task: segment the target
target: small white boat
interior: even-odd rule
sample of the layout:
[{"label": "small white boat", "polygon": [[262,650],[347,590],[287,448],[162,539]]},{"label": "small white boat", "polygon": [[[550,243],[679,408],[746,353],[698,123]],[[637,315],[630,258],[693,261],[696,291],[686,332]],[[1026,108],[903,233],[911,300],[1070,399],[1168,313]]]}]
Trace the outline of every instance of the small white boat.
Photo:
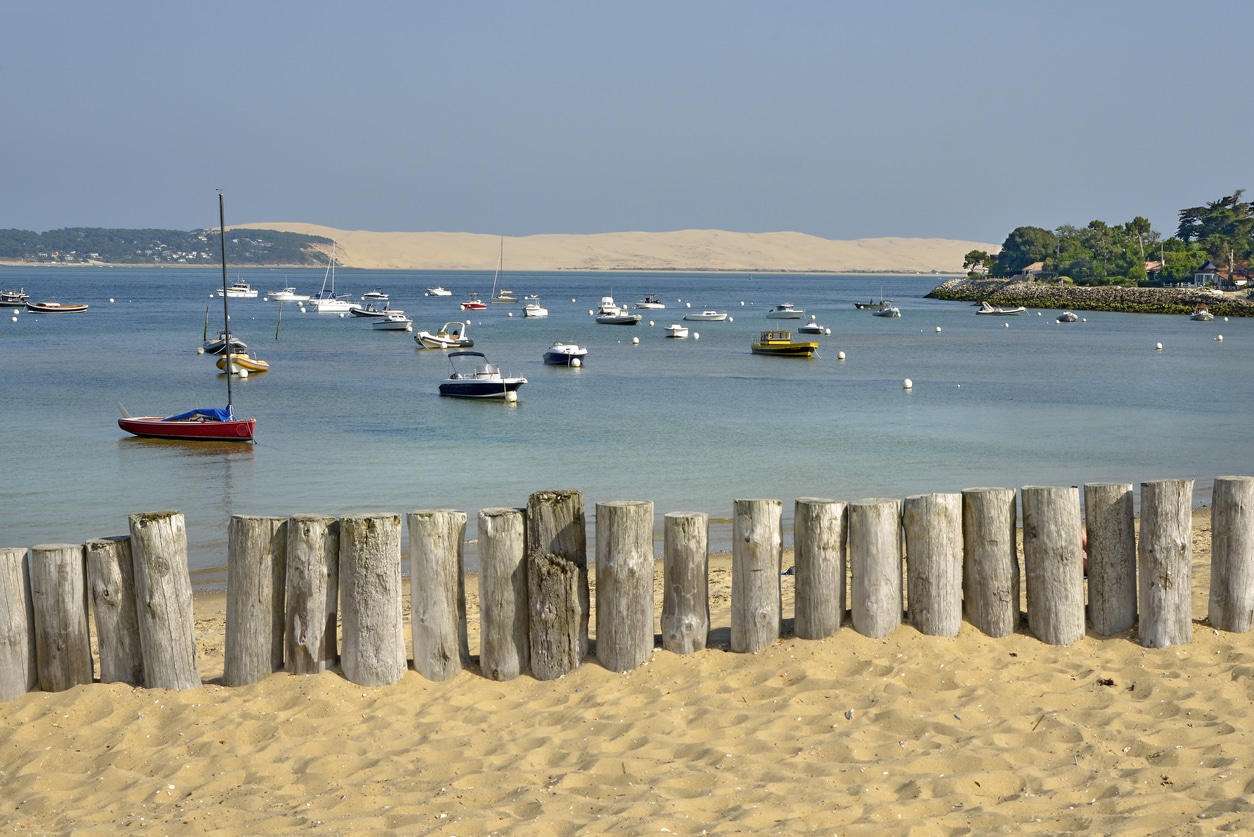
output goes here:
[{"label": "small white boat", "polygon": [[221,290],[216,291],[219,296],[225,295],[230,298],[256,298],[259,292],[246,283],[238,280],[225,289],[225,293]]},{"label": "small white boat", "polygon": [[1214,320],[1214,315],[1208,311],[1207,306],[1203,305],[1196,305],[1194,312],[1190,315],[1190,319],[1196,321],[1210,321]]},{"label": "small white boat", "polygon": [[985,300],[977,309],[976,315],[991,315],[1016,316],[1025,312],[1026,308],[1022,306],[1018,306],[1010,308],[1005,308],[993,306]]},{"label": "small white boat", "polygon": [[728,317],[727,312],[720,312],[713,310],[704,310],[700,312],[690,313],[684,314],[683,319],[687,321],[726,321]]},{"label": "small white boat", "polygon": [[[523,376],[505,377],[497,366],[488,362],[484,353],[471,351],[456,351],[449,354],[450,362],[453,367],[453,372],[439,387],[439,395],[444,396],[478,399],[500,399],[512,402],[517,400],[517,390],[528,381]],[[460,371],[457,366],[455,358],[466,358],[474,364],[473,371]],[[479,363],[476,358],[483,362]]]},{"label": "small white boat", "polygon": [[423,330],[417,333],[414,338],[420,347],[443,350],[473,347],[474,343],[468,336],[468,323],[459,321],[446,322],[435,334]]},{"label": "small white boat", "polygon": [[381,308],[373,303],[363,305],[350,304],[349,312],[355,317],[372,318],[379,319],[394,314],[404,314],[403,310],[397,309],[391,309],[389,304],[384,304]]},{"label": "small white boat", "polygon": [[814,334],[825,334],[825,328],[812,319],[812,320],[802,325],[797,329],[799,333]]},{"label": "small white boat", "polygon": [[631,325],[636,325],[643,319],[642,315],[631,313],[615,304],[612,296],[604,296],[595,315],[595,321],[600,324]]},{"label": "small white boat", "polygon": [[486,310],[487,306],[479,297],[476,292],[470,292],[466,300],[462,301],[459,305],[462,310]]},{"label": "small white boat", "polygon": [[582,365],[583,360],[587,354],[587,349],[574,344],[556,342],[544,352],[543,359],[545,364],[550,365],[573,366],[577,367]]},{"label": "small white boat", "polygon": [[537,302],[531,302],[526,305],[522,309],[524,317],[529,318],[542,318],[548,316],[548,309],[543,307]]},{"label": "small white boat", "polygon": [[386,301],[389,299],[389,295],[380,289],[376,288],[361,295],[361,300],[370,302],[381,301]]},{"label": "small white boat", "polygon": [[373,330],[383,330],[412,331],[412,320],[405,315],[403,311],[392,311],[381,317],[372,319],[371,323]]},{"label": "small white boat", "polygon": [[350,311],[352,306],[348,299],[344,295],[337,296],[334,289],[335,281],[336,244],[333,239],[333,246],[328,267],[322,287],[318,293],[310,297],[307,304],[319,313],[346,313]]},{"label": "small white boat", "polygon": [[287,302],[305,302],[311,298],[307,295],[302,295],[297,293],[294,287],[284,287],[280,292],[273,292],[268,295],[268,299],[272,301]]},{"label": "small white boat", "polygon": [[640,310],[650,310],[663,309],[667,306],[654,294],[646,294],[643,299],[635,303],[635,307]]},{"label": "small white boat", "polygon": [[795,308],[792,302],[783,302],[768,311],[765,317],[773,319],[799,319],[803,318],[805,314],[804,310]]},{"label": "small white boat", "polygon": [[1078,317],[1074,312],[1066,311],[1057,317],[1056,322],[1061,323],[1073,323],[1078,321]]},{"label": "small white boat", "polygon": [[886,302],[877,309],[872,312],[873,316],[891,318],[901,318],[901,311],[896,307]]},{"label": "small white boat", "polygon": [[24,307],[29,299],[29,294],[25,293],[24,288],[17,290],[6,290],[0,291],[0,307]]},{"label": "small white boat", "polygon": [[689,334],[689,328],[680,324],[671,324],[666,329],[666,337],[670,338],[683,339],[688,338]]},{"label": "small white boat", "polygon": [[427,296],[438,297],[451,296],[451,291],[448,290],[440,286],[427,288],[426,293]]}]

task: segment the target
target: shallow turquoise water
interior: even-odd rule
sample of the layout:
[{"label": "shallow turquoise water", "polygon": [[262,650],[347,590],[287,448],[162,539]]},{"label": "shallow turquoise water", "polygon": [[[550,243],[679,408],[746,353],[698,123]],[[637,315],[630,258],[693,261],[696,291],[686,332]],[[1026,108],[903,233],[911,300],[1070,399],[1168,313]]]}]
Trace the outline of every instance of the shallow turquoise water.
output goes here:
[{"label": "shallow turquoise water", "polygon": [[[516,405],[441,399],[436,388],[450,368],[442,352],[417,349],[410,334],[373,331],[363,320],[308,313],[262,300],[231,300],[233,328],[273,369],[234,384],[235,411],[259,420],[255,447],[136,440],[116,428],[118,400],[132,413],[168,413],[225,403],[225,381],[197,347],[221,325],[220,271],[210,269],[0,268],[0,288],[24,286],[33,298],[90,303],[80,315],[2,314],[3,412],[9,440],[0,495],[0,542],[18,547],[125,533],[129,513],[174,508],[186,514],[193,570],[223,568],[228,515],[465,509],[473,522],[479,508],[523,505],[532,490],[582,489],[590,519],[597,501],[653,499],[658,523],[668,511],[703,511],[725,521],[737,497],[780,497],[789,516],[796,496],[824,496],[848,500],[987,486],[1058,485],[1193,477],[1203,500],[1215,475],[1254,473],[1248,424],[1254,402],[1254,379],[1247,370],[1254,334],[1252,321],[1195,323],[1184,317],[1080,312],[1085,322],[1057,325],[1054,310],[1010,318],[976,317],[971,306],[923,299],[938,277],[553,273],[511,275],[516,294],[538,293],[551,316],[524,320],[520,303],[474,313],[471,336],[492,361],[529,379]],[[380,286],[425,329],[463,317],[456,304],[470,289],[489,296],[492,274],[340,270],[336,289],[357,294]],[[790,323],[764,319],[767,308],[791,300],[833,331],[820,339],[820,357],[809,361],[751,356],[748,343],[763,329]],[[652,291],[669,303],[636,328],[596,325],[588,313],[605,293],[631,303]],[[256,288],[318,290],[322,271],[240,272]],[[664,326],[678,321],[687,305],[730,311],[732,323],[687,323],[700,339],[667,340]],[[583,369],[545,367],[540,353],[558,339],[588,346]],[[874,318],[851,303],[879,296],[882,289],[904,312],[901,319]],[[438,283],[454,291],[451,298],[426,298],[422,291]],[[730,526],[715,523],[713,541],[724,546]]]}]

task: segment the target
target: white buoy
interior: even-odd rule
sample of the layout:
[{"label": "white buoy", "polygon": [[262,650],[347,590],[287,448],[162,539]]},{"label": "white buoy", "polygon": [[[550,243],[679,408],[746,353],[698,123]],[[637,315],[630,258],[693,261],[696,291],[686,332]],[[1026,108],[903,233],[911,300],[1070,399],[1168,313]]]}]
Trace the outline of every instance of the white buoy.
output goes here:
[{"label": "white buoy", "polygon": [[570,365],[574,367],[581,367],[582,363],[581,359],[577,358],[571,359]]},{"label": "white buoy", "polygon": [[14,323],[18,322],[18,317],[15,315],[13,315],[11,319]]},{"label": "white buoy", "polygon": [[407,325],[405,331],[409,333],[413,333],[413,329],[412,325]]},{"label": "white buoy", "polygon": [[300,313],[305,313],[306,311],[305,307],[301,306],[299,309]]},{"label": "white buoy", "polygon": [[689,302],[690,303],[686,303],[686,308],[691,308],[691,303]]},{"label": "white buoy", "polygon": [[510,318],[511,318],[514,316],[513,312],[509,312],[507,316]]},{"label": "white buoy", "polygon": [[825,330],[825,334],[826,336],[830,336],[832,332],[830,328],[826,328]]},{"label": "white buoy", "polygon": [[744,307],[745,303],[743,300],[740,303],[741,307]]},{"label": "white buoy", "polygon": [[903,380],[903,389],[907,390],[911,390],[913,386],[912,380],[908,378]]},{"label": "white buoy", "polygon": [[[700,339],[700,334],[696,332],[694,332],[692,336],[693,336],[694,341]],[[1222,340],[1222,337],[1219,338]]]},{"label": "white buoy", "polygon": [[1087,319],[1085,318],[1081,318],[1081,322],[1087,322]]},{"label": "white buoy", "polygon": [[510,391],[505,394],[505,400],[510,403],[516,403],[518,399],[517,391]]},{"label": "white buoy", "polygon": [[1038,317],[1042,316],[1042,312],[1039,312],[1038,310]]},{"label": "white buoy", "polygon": [[632,345],[638,345],[639,343],[639,338],[637,337],[633,337],[632,340]]},{"label": "white buoy", "polygon": [[1224,338],[1222,334],[1218,335],[1217,335],[1216,339],[1218,342],[1222,342]]},{"label": "white buoy", "polygon": [[594,313],[592,309],[589,309],[588,313],[590,316]]},{"label": "white buoy", "polygon": [[1162,342],[1156,343],[1155,349],[1158,351],[1162,351],[1163,347],[1162,343],[1160,343]]},{"label": "white buoy", "polygon": [[734,322],[734,318],[733,318],[729,316],[727,322],[731,323]]},{"label": "white buoy", "polygon": [[649,323],[649,327],[654,327],[655,324],[654,321],[650,320]]},{"label": "white buoy", "polygon": [[345,312],[341,312],[339,315],[340,318],[344,318],[346,317],[346,313]]},{"label": "white buoy", "polygon": [[109,298],[109,300],[107,300],[111,303],[114,303],[114,298]]},{"label": "white buoy", "polygon": [[247,378],[249,374],[247,369],[240,368],[238,371],[238,376],[241,378]]},{"label": "white buoy", "polygon": [[841,351],[839,353],[838,351],[837,359],[840,361],[844,361],[846,358],[845,352]]},{"label": "white buoy", "polygon": [[1223,318],[1223,322],[1228,322],[1228,317],[1226,316],[1224,317]]},{"label": "white buoy", "polygon": [[576,298],[571,298],[571,302],[573,303],[576,302]]},{"label": "white buoy", "polygon": [[1007,323],[1003,323],[1004,328],[1009,328],[1009,324]]},{"label": "white buoy", "polygon": [[935,332],[937,333],[941,333],[942,330],[940,326],[938,326],[935,328]]}]

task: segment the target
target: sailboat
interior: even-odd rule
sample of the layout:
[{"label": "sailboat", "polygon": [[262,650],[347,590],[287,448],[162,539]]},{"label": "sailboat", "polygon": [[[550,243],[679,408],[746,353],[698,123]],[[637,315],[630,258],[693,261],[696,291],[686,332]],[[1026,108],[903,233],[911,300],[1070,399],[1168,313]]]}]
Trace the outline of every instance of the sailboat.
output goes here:
[{"label": "sailboat", "polygon": [[498,266],[494,280],[493,291],[491,299],[491,303],[516,303],[518,299],[512,290],[502,289],[498,293],[497,288],[503,264],[503,235],[500,244],[500,252],[498,260]]},{"label": "sailboat", "polygon": [[[336,243],[333,239],[332,253],[321,290],[310,298],[307,304],[319,313],[345,313],[350,311],[352,305],[347,298],[337,297],[335,293],[335,279]],[[330,287],[328,291],[328,280]]]},{"label": "sailboat", "polygon": [[[142,437],[182,440],[246,442],[253,441],[255,422],[254,418],[238,419],[233,415],[231,389],[231,352],[225,355],[227,393],[227,404],[225,408],[199,408],[167,417],[148,416],[132,417],[119,402],[123,417],[117,420],[120,428],[134,435]],[[231,341],[227,288],[224,210],[223,196],[219,194],[223,289],[224,337],[228,345]]]}]

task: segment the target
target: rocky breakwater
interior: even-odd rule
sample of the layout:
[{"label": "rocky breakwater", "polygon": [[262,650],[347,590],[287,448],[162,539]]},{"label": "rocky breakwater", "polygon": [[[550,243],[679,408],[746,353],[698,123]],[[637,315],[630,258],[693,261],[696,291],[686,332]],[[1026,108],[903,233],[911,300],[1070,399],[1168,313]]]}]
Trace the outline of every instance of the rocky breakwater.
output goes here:
[{"label": "rocky breakwater", "polygon": [[1023,306],[1029,308],[1111,311],[1133,313],[1189,314],[1199,305],[1205,305],[1215,316],[1254,317],[1254,302],[1241,291],[1219,295],[1207,289],[1183,288],[1149,288],[1108,286],[1086,287],[1017,280],[957,278],[949,280],[936,287],[926,296],[937,299],[974,302],[986,301],[995,306]]}]

